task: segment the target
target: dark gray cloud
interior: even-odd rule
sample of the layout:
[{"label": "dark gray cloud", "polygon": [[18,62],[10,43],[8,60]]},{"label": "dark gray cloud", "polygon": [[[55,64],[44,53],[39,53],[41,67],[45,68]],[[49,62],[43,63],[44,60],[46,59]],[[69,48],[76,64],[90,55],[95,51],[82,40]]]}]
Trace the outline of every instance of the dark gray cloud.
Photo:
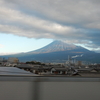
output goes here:
[{"label": "dark gray cloud", "polygon": [[56,1],[52,0],[0,0],[0,32],[2,33],[13,34],[21,36],[23,36],[31,38],[49,38],[67,41],[69,43],[83,44],[84,45],[90,48],[99,50],[100,46],[100,39],[99,41],[100,35],[100,0],[54,0]]}]

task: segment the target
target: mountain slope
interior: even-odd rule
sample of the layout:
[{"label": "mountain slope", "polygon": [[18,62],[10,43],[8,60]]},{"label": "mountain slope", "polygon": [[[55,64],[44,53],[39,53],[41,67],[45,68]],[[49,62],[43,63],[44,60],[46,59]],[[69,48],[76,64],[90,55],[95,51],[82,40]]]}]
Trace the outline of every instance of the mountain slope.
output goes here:
[{"label": "mountain slope", "polygon": [[79,52],[86,52],[90,51],[86,49],[79,46],[76,46],[72,44],[68,44],[60,41],[55,41],[50,44],[44,47],[37,50],[28,52],[30,54],[37,54],[48,53],[52,52],[65,51],[72,51],[73,50]]}]

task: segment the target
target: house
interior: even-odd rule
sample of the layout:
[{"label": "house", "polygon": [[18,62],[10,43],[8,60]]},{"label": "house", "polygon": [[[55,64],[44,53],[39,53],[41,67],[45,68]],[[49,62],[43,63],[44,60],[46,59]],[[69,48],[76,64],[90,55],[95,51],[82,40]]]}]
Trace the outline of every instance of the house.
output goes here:
[{"label": "house", "polygon": [[96,68],[93,69],[96,70],[98,72],[100,72],[100,67]]},{"label": "house", "polygon": [[37,67],[33,67],[32,72],[36,74],[43,74],[51,71],[51,67],[39,66]]},{"label": "house", "polygon": [[68,69],[66,68],[52,68],[51,70],[51,74],[67,74]]}]

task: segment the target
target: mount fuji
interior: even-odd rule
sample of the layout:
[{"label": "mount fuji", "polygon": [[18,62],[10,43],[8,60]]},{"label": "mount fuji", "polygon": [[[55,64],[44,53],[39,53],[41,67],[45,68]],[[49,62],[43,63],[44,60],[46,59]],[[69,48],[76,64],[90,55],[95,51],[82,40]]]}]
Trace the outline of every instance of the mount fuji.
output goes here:
[{"label": "mount fuji", "polygon": [[21,61],[34,61],[49,62],[64,62],[68,59],[68,55],[69,56],[84,55],[82,56],[78,56],[75,58],[76,60],[87,61],[96,63],[100,63],[100,53],[96,53],[92,51],[88,50],[87,49],[80,46],[77,46],[73,44],[68,44],[64,42],[60,41],[55,41],[53,42],[48,45],[37,50],[32,51],[24,53],[21,53],[13,55],[5,56],[6,57],[16,57]]}]

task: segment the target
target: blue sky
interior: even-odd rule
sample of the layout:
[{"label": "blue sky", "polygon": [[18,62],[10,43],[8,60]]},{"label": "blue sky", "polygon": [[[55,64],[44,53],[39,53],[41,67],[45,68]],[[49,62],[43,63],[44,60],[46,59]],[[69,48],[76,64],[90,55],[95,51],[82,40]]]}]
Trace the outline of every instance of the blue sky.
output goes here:
[{"label": "blue sky", "polygon": [[50,43],[54,40],[61,40],[67,43],[72,43],[80,45],[90,49],[91,50],[95,51],[100,52],[100,0],[0,0],[0,55],[3,54],[15,53],[22,52],[27,52],[29,51],[38,49]]},{"label": "blue sky", "polygon": [[15,53],[26,52],[34,50],[41,48],[46,45],[52,42],[54,40],[50,39],[37,39],[24,37],[18,36],[11,34],[0,34],[0,43],[3,45],[0,45],[0,49],[1,55],[9,54],[12,53],[10,54]]}]

